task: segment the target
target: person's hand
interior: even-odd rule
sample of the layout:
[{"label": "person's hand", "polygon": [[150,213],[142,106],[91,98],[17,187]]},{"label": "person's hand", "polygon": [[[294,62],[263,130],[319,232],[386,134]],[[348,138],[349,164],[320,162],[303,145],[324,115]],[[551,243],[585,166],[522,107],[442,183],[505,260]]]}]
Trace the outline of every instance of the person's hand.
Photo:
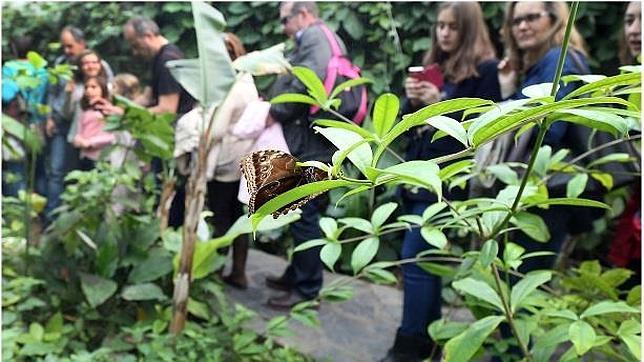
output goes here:
[{"label": "person's hand", "polygon": [[277,122],[270,114],[271,113],[268,113],[265,123],[265,127],[268,127]]},{"label": "person's hand", "polygon": [[440,101],[441,97],[440,90],[432,83],[425,81],[420,81],[412,77],[408,77],[405,82],[405,92],[408,99],[409,99],[413,106],[426,105],[432,104]]},{"label": "person's hand", "polygon": [[46,121],[45,128],[45,132],[48,137],[52,137],[53,135],[57,133],[57,127],[55,122],[50,118],[49,117]]},{"label": "person's hand", "polygon": [[498,67],[498,78],[501,91],[501,95],[502,99],[506,99],[516,92],[517,84],[517,72],[512,67],[510,63],[508,58],[505,58],[499,62]]},{"label": "person's hand", "polygon": [[65,87],[65,92],[70,93],[72,93],[74,91],[75,87],[75,83],[71,80],[69,81],[68,81]]},{"label": "person's hand", "polygon": [[114,105],[108,100],[104,98],[101,98],[93,103],[94,108],[102,113],[107,116],[112,115],[124,115],[124,109],[120,107]]},{"label": "person's hand", "polygon": [[78,148],[86,148],[88,147],[88,143],[87,142],[84,138],[79,135],[76,135],[73,140],[73,145]]}]

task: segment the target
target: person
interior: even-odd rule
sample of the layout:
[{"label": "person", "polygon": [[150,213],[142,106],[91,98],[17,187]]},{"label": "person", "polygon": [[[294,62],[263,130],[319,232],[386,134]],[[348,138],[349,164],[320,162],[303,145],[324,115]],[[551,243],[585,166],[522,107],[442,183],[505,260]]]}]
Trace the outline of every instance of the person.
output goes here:
[{"label": "person", "polygon": [[620,41],[620,45],[619,54],[622,65],[640,64],[642,60],[638,59],[641,53],[641,47],[642,43],[641,36],[641,2],[633,1],[628,3],[624,16],[624,35]]},{"label": "person", "polygon": [[[60,197],[64,190],[64,178],[68,171],[75,168],[78,157],[77,151],[68,140],[68,136],[73,119],[73,113],[65,108],[65,104],[68,99],[68,94],[65,90],[71,81],[61,78],[55,83],[49,83],[47,91],[47,102],[50,112],[47,118],[45,127],[47,155],[46,163],[47,169],[47,191],[48,197],[45,210],[46,222],[51,222],[51,212],[61,204]],[[84,32],[79,28],[67,25],[61,30],[60,41],[64,53],[55,59],[54,66],[68,64],[72,65],[78,63],[78,57],[87,50]],[[111,68],[105,60],[101,59],[101,66],[105,73],[107,79],[111,79],[113,75]]]},{"label": "person", "polygon": [[[158,26],[153,20],[142,17],[134,17],[126,22],[123,28],[123,34],[125,39],[130,46],[134,56],[151,62],[152,79],[151,84],[151,96],[148,104],[143,104],[151,112],[156,114],[169,113],[173,114],[178,118],[191,110],[196,104],[195,100],[174,78],[166,66],[167,61],[185,58],[183,52],[175,45],[171,43],[161,34]],[[184,180],[180,179],[177,184],[176,191],[169,213],[168,225],[179,228],[183,223],[185,193]],[[123,114],[124,110],[106,100],[100,100],[96,107],[105,114]],[[159,176],[163,169],[161,160],[156,158],[152,160],[152,171]]]},{"label": "person", "polygon": [[73,142],[74,146],[80,149],[80,169],[86,171],[95,168],[95,162],[99,159],[100,153],[105,147],[112,144],[115,140],[113,133],[104,130],[105,124],[104,115],[93,107],[97,100],[109,97],[109,93],[106,79],[99,76],[88,76],[84,82],[84,94],[81,100],[80,106],[82,110],[79,118],[78,131],[74,137]]},{"label": "person", "polygon": [[[432,34],[432,47],[423,59],[424,67],[436,64],[440,67],[444,80],[442,90],[435,84],[409,76],[405,81],[405,91],[406,99],[403,104],[402,114],[409,113],[439,101],[463,97],[475,97],[497,101],[501,98],[497,68],[498,63],[479,4],[474,2],[441,3],[438,9],[437,23]],[[402,265],[403,279],[403,306],[402,319],[393,344],[383,361],[419,361],[431,356],[436,357],[435,344],[427,333],[428,325],[441,318],[441,278],[425,271],[412,262]],[[405,160],[427,160],[460,151],[464,148],[457,140],[447,137],[430,143],[435,129],[427,127],[419,127],[410,131]],[[407,213],[421,215],[426,208],[437,201],[436,196],[423,189],[418,191],[402,189],[401,194],[404,207]],[[401,259],[414,258],[418,254],[431,246],[422,238],[419,228],[405,232],[402,246]],[[467,196],[465,189],[443,190],[444,197],[449,200],[464,200]],[[462,115],[456,114],[449,117],[460,120]]]},{"label": "person", "polygon": [[[511,72],[516,72],[515,79],[522,79],[517,91],[512,98],[517,99],[526,98],[520,90],[531,85],[553,81],[562,46],[569,10],[564,2],[513,2],[508,4],[502,31],[508,57],[508,62]],[[529,210],[542,217],[548,228],[552,238],[546,243],[537,242],[521,232],[517,234],[515,241],[529,252],[536,251],[550,251],[558,253],[565,239],[572,235],[587,231],[592,224],[591,220],[594,216],[589,208],[574,208],[566,206],[552,206],[547,209]],[[573,27],[570,37],[569,46],[563,66],[562,76],[572,74],[584,74],[589,72],[583,40],[577,30]],[[545,135],[543,144],[551,146],[553,154],[563,148],[571,149],[574,154],[581,145],[571,142],[569,135],[573,128],[568,122],[554,122]],[[518,270],[524,273],[532,270],[552,268],[557,256],[544,256],[526,259]],[[571,82],[560,87],[555,99],[560,99],[580,85],[578,82]],[[565,183],[556,187],[552,184],[548,185],[549,197],[565,197]],[[526,155],[530,153],[534,139],[534,133],[526,135],[531,138],[528,144]],[[520,159],[522,163],[528,159]]]},{"label": "person", "polygon": [[[28,35],[11,37],[9,44],[15,59],[7,61],[2,67],[2,104],[4,113],[23,123],[38,135],[45,118],[39,109],[45,102],[45,96],[48,80],[47,71],[43,68],[35,68],[27,58],[27,54],[32,45],[32,37]],[[33,155],[31,150],[26,150],[23,143],[12,137],[8,137],[9,142],[14,146],[12,152],[3,152],[3,172],[2,179],[3,195],[12,196],[17,196],[18,191],[26,189],[28,178],[27,165],[24,156],[36,157],[35,168],[34,191],[42,195],[47,195],[44,159],[42,153]],[[36,81],[35,85],[25,86],[20,84],[20,77],[25,75]],[[14,179],[10,180],[9,173]]]},{"label": "person", "polygon": [[[140,83],[138,78],[132,74],[128,73],[119,73],[114,77],[113,86],[113,93],[133,101],[137,102],[143,94]],[[147,103],[146,101],[141,103]]]},{"label": "person", "polygon": [[[295,48],[288,56],[289,62],[294,66],[303,66],[309,68],[321,79],[325,79],[326,69],[332,55],[331,47],[324,34],[323,23],[318,17],[318,9],[315,2],[281,2],[280,7],[280,19],[285,35],[295,40]],[[267,306],[276,309],[287,309],[302,301],[316,298],[322,286],[322,263],[319,256],[320,247],[294,253],[290,264],[280,276],[270,275],[266,277],[266,285],[270,288],[282,291],[282,293],[268,298]],[[289,150],[294,156],[301,160],[316,160],[330,163],[334,146],[320,135],[314,133],[309,118],[309,107],[296,103],[272,104],[267,119],[267,124],[280,121]],[[319,227],[320,210],[324,205],[324,198],[318,197],[302,207],[301,219],[290,225],[295,247],[308,240],[321,238],[321,231]],[[279,77],[273,85],[269,93],[271,98],[284,93],[307,93],[305,86],[290,73]],[[334,33],[343,54],[348,54],[344,42]]]}]

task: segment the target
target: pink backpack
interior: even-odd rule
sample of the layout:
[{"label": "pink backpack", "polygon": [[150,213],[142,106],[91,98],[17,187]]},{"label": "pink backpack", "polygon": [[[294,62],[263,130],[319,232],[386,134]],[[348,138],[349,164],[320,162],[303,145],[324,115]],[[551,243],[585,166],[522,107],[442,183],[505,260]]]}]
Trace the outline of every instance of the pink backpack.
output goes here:
[{"label": "pink backpack", "polygon": [[[330,95],[338,76],[347,78],[344,80],[360,78],[360,68],[351,63],[345,56],[343,56],[336,38],[325,24],[321,24],[320,27],[324,33],[331,48],[332,55],[326,70],[326,78],[324,81],[324,85],[327,95]],[[367,93],[365,85],[353,87],[348,91],[341,92],[339,96],[342,101],[339,112],[359,125],[363,122],[367,112]],[[312,106],[310,110],[311,115],[319,111],[319,107]]]}]

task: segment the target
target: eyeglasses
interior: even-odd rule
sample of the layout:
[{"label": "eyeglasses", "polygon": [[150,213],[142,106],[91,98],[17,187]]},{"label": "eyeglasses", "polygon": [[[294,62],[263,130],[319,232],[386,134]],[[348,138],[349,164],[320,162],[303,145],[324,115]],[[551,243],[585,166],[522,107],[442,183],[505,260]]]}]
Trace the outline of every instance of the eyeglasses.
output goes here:
[{"label": "eyeglasses", "polygon": [[542,11],[542,12],[526,14],[522,16],[514,17],[511,22],[512,26],[516,27],[520,25],[523,21],[525,21],[529,24],[534,22],[538,20],[543,16],[550,14],[546,11]]},{"label": "eyeglasses", "polygon": [[282,25],[286,25],[286,24],[291,18],[295,16],[294,14],[290,14],[284,17],[280,18],[280,22]]}]

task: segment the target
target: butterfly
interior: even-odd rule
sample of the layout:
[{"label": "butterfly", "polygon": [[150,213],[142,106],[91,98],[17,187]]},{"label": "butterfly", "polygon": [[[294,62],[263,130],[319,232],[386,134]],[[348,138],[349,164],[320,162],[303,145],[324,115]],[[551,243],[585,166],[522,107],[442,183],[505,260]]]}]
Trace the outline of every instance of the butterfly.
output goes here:
[{"label": "butterfly", "polygon": [[[298,160],[290,154],[276,150],[261,150],[249,154],[243,157],[240,162],[240,167],[246,179],[250,197],[249,204],[249,214],[253,214],[264,204],[277,196],[294,188],[305,184],[324,180],[329,178],[327,172],[314,167],[302,167],[297,165]],[[271,215],[276,218],[300,207],[323,193],[319,192],[296,201],[277,210]]]}]

